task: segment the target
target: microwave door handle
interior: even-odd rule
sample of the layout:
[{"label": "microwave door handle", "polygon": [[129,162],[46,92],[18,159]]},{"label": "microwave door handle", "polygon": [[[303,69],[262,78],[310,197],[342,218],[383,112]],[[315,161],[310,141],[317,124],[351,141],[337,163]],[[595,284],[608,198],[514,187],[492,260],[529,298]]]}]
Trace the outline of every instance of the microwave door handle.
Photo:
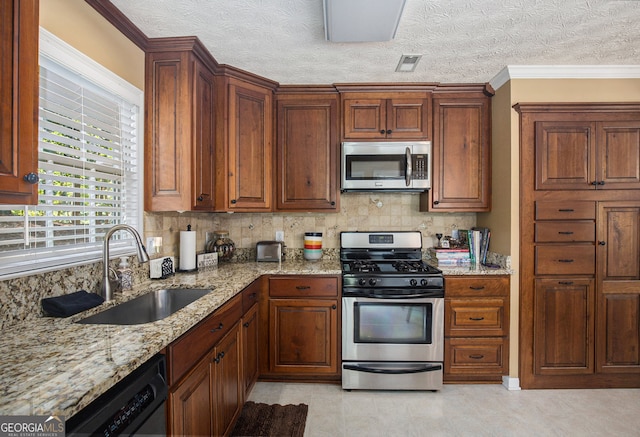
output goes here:
[{"label": "microwave door handle", "polygon": [[408,146],[405,153],[406,159],[406,163],[405,182],[407,187],[411,186],[412,174],[412,159],[411,150]]}]

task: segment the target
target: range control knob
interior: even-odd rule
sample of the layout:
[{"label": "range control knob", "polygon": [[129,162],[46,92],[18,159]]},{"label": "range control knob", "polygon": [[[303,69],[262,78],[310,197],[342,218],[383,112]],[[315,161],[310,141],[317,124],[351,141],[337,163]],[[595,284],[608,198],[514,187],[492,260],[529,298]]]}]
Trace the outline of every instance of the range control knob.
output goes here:
[{"label": "range control knob", "polygon": [[364,278],[360,278],[362,279],[359,279],[358,284],[362,286],[366,285],[366,280]]},{"label": "range control knob", "polygon": [[428,284],[428,280],[424,278],[420,280],[422,281],[420,282],[422,286],[427,286]]},{"label": "range control knob", "polygon": [[415,279],[410,279],[410,285],[414,287],[417,286],[417,280]]},{"label": "range control knob", "polygon": [[370,278],[372,279],[369,279],[369,285],[372,286],[376,285],[377,281],[378,280],[374,278]]}]

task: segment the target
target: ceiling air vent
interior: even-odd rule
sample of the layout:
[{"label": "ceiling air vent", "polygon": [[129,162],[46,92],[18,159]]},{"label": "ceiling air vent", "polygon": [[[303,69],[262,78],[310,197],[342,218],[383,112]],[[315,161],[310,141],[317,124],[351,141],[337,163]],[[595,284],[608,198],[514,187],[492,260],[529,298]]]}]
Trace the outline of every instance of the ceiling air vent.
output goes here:
[{"label": "ceiling air vent", "polygon": [[402,55],[397,67],[395,71],[398,72],[413,72],[422,56],[423,55]]}]

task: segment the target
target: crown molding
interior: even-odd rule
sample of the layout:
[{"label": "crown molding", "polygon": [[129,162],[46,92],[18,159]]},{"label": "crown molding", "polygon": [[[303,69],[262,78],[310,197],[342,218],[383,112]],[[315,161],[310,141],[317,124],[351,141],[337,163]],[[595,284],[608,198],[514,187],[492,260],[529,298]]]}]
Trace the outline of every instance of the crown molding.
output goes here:
[{"label": "crown molding", "polygon": [[509,65],[504,68],[489,81],[492,87],[496,90],[512,79],[615,79],[640,78],[640,65]]}]

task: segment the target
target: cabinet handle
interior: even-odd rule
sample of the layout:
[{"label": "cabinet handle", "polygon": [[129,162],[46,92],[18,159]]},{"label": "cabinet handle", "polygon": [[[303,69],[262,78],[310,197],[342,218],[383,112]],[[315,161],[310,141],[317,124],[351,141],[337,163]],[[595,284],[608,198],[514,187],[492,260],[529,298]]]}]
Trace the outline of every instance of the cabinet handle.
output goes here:
[{"label": "cabinet handle", "polygon": [[479,291],[485,289],[485,287],[483,286],[470,286],[469,288],[472,290]]},{"label": "cabinet handle", "polygon": [[224,323],[220,322],[218,327],[216,328],[211,329],[211,331],[209,332],[215,333],[215,332],[223,329],[223,324]]},{"label": "cabinet handle", "polygon": [[574,233],[571,231],[559,231],[558,234],[563,235],[571,235]]},{"label": "cabinet handle", "polygon": [[246,322],[242,325],[246,328],[248,328],[250,326],[250,322]]},{"label": "cabinet handle", "polygon": [[204,199],[204,197],[202,196],[200,196],[196,199],[200,202],[202,202]]},{"label": "cabinet handle", "polygon": [[606,244],[606,242],[604,241],[600,241],[599,240],[598,245],[603,246],[607,245]]},{"label": "cabinet handle", "polygon": [[392,132],[392,130],[388,129],[387,131],[386,129],[386,134],[391,134]]},{"label": "cabinet handle", "polygon": [[469,320],[478,321],[480,321],[484,320],[484,317],[470,317]]},{"label": "cabinet handle", "polygon": [[224,356],[225,355],[224,352],[221,352],[217,354],[217,355],[214,359],[215,363],[218,364]]},{"label": "cabinet handle", "polygon": [[23,179],[24,181],[30,184],[35,184],[39,182],[39,177],[36,173],[32,172],[29,173],[23,176]]},{"label": "cabinet handle", "polygon": [[598,185],[598,182],[596,181],[592,181],[590,184],[594,186]]},{"label": "cabinet handle", "polygon": [[296,286],[296,289],[301,290],[306,290],[312,288],[309,286],[305,286],[299,285],[301,286]]},{"label": "cabinet handle", "polygon": [[252,292],[254,293],[249,294],[249,298],[252,299],[256,299],[257,295],[257,293],[256,292]]},{"label": "cabinet handle", "polygon": [[233,199],[229,202],[232,204],[236,204],[237,202],[237,200],[235,199]]},{"label": "cabinet handle", "polygon": [[476,355],[469,355],[469,358],[473,359],[477,359],[477,360],[485,358],[484,357],[484,355],[478,354]]},{"label": "cabinet handle", "polygon": [[337,309],[337,305],[335,304],[333,304],[331,308],[334,310]]},{"label": "cabinet handle", "polygon": [[565,263],[571,263],[575,261],[572,259],[559,259],[558,262]]},{"label": "cabinet handle", "polygon": [[336,202],[335,201],[331,201],[330,204],[331,206],[335,206],[336,204]]},{"label": "cabinet handle", "polygon": [[381,134],[385,134],[385,130],[383,129],[381,129],[380,132]]},{"label": "cabinet handle", "polygon": [[441,203],[437,200],[433,201],[434,206],[435,205],[439,205],[437,204]]},{"label": "cabinet handle", "polygon": [[562,212],[574,212],[574,209],[560,209],[557,211]]},{"label": "cabinet handle", "polygon": [[571,285],[575,282],[571,281],[559,281],[558,283],[561,285]]},{"label": "cabinet handle", "polygon": [[605,181],[600,181],[599,180],[598,185],[602,186],[605,185]]}]

